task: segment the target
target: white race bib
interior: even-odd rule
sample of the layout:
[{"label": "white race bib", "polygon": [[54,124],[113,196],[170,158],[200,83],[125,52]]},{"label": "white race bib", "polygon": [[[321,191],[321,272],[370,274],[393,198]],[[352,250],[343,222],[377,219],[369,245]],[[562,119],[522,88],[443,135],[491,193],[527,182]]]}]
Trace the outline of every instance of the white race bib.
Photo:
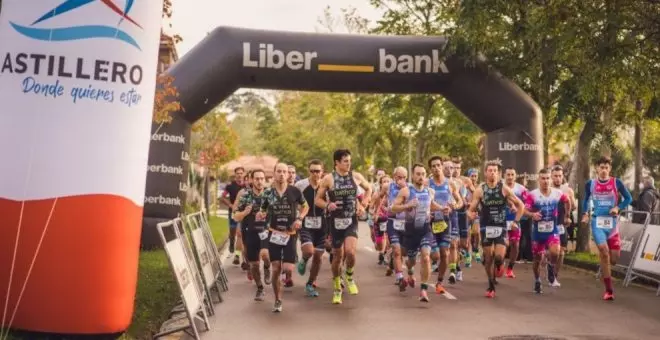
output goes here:
[{"label": "white race bib", "polygon": [[379,224],[379,229],[382,233],[383,232],[387,231],[387,222],[382,222],[380,223]]},{"label": "white race bib", "polygon": [[538,232],[543,233],[548,233],[553,232],[554,228],[554,222],[552,221],[538,221],[537,225],[538,227]]},{"label": "white race bib", "polygon": [[566,233],[566,229],[565,229],[564,225],[560,225],[562,224],[558,225],[559,233],[559,235],[562,235]]},{"label": "white race bib", "polygon": [[304,227],[310,229],[320,229],[322,225],[322,221],[320,216],[316,216],[318,217],[306,217]]},{"label": "white race bib", "polygon": [[270,242],[274,244],[283,246],[287,245],[288,242],[290,238],[290,235],[285,233],[274,231],[273,231],[270,238]]},{"label": "white race bib", "polygon": [[498,226],[487,226],[485,229],[486,238],[496,238],[501,236],[502,234],[503,228]]},{"label": "white race bib", "polygon": [[613,217],[607,216],[597,216],[596,219],[596,225],[598,228],[605,229],[612,229],[614,225],[614,221]]},{"label": "white race bib", "polygon": [[404,231],[405,229],[405,221],[403,220],[399,220],[395,219],[394,221],[393,219],[393,229],[399,231]]},{"label": "white race bib", "polygon": [[258,234],[260,239],[263,240],[267,239],[269,234],[269,232],[270,231],[266,230],[262,232],[261,232]]},{"label": "white race bib", "polygon": [[334,221],[335,229],[340,230],[344,230],[348,228],[352,225],[352,218],[335,218]]},{"label": "white race bib", "polygon": [[512,230],[512,225],[513,221],[506,221],[507,230],[510,230],[508,231]]}]

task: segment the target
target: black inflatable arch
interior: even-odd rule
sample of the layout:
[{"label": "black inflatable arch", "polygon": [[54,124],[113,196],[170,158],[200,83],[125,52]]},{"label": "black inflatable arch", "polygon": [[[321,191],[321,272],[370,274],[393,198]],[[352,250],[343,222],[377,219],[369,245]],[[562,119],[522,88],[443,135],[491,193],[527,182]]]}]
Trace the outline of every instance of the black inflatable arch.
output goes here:
[{"label": "black inflatable arch", "polygon": [[441,53],[447,41],[444,37],[350,35],[282,32],[222,27],[218,27],[167,71],[174,79],[184,111],[176,113],[171,124],[160,127],[154,126],[149,158],[149,168],[146,186],[142,241],[143,247],[152,247],[160,245],[155,229],[156,223],[176,217],[182,210],[186,198],[185,187],[191,125],[239,88],[251,88],[335,92],[386,93],[438,93],[445,97],[487,134],[486,159],[501,159],[503,163],[514,166],[520,174],[528,174],[531,181],[542,164],[542,119],[540,110],[533,100],[513,83],[496,74],[486,72],[484,67],[468,67],[458,56],[442,60]]}]

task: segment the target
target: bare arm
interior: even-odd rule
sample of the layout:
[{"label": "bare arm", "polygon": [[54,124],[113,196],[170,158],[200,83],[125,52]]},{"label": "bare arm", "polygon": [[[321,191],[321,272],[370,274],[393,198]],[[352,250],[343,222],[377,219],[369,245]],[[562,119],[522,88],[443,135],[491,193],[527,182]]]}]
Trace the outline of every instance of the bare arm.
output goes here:
[{"label": "bare arm", "polygon": [[514,193],[509,187],[505,186],[503,186],[503,194],[507,199],[511,201],[516,209],[516,215],[515,220],[516,222],[520,221],[524,213],[525,208],[524,204]]},{"label": "bare arm", "polygon": [[457,186],[456,188],[455,184],[450,182],[450,187],[451,193],[453,197],[456,202],[454,209],[460,209],[464,206],[464,202],[458,191]]},{"label": "bare arm", "polygon": [[472,200],[468,209],[468,212],[472,213],[476,213],[476,210],[483,195],[483,193],[480,187],[475,189],[472,195]]},{"label": "bare arm", "polygon": [[[430,210],[433,211],[440,211],[445,209],[445,208],[434,200],[431,200]],[[433,189],[429,188],[429,193],[431,197],[433,197],[435,196],[435,192]]]},{"label": "bare arm", "polygon": [[363,206],[368,206],[368,204],[371,198],[372,194],[372,186],[366,180],[361,173],[354,172],[353,175],[354,180],[356,181],[358,185],[364,189],[365,193],[364,192],[364,197],[362,201]]},{"label": "bare arm", "polygon": [[241,189],[237,195],[237,196],[231,208],[232,210],[232,217],[235,221],[240,222],[251,212],[246,209],[242,210],[244,211],[239,211],[240,202],[246,191],[245,189]]},{"label": "bare arm", "polygon": [[399,192],[395,199],[394,203],[393,203],[391,208],[392,212],[397,213],[403,212],[404,211],[410,208],[407,204],[403,204],[407,199],[409,196],[409,191],[408,187],[403,187]]},{"label": "bare arm", "polygon": [[326,194],[329,189],[333,183],[333,179],[331,174],[326,174],[328,175],[324,176],[320,183],[314,202],[317,207],[324,209],[326,209],[328,204],[329,204],[326,200]]}]

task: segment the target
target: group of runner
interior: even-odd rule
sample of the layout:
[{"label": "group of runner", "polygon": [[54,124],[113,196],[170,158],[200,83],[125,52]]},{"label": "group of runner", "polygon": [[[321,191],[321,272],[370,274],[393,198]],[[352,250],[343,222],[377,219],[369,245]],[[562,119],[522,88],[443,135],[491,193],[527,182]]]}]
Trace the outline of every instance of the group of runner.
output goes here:
[{"label": "group of runner", "polygon": [[[362,174],[351,170],[351,152],[341,148],[333,154],[334,169],[327,174],[320,159],[308,162],[309,177],[294,184],[295,168],[279,162],[274,169],[274,182],[267,189],[264,170],[256,169],[249,171],[245,185],[239,179],[244,169],[235,169],[237,188],[228,188],[226,200],[230,207],[230,225],[234,231],[240,223],[240,242],[229,241],[236,265],[244,258],[243,268],[257,287],[255,300],[264,301],[264,285],[272,284],[274,295],[274,312],[282,312],[282,285],[293,286],[292,273],[295,269],[303,277],[311,260],[310,272],[305,287],[306,296],[317,297],[316,283],[325,251],[329,253],[333,282],[333,304],[341,304],[345,288],[351,296],[358,294],[358,287],[354,277],[359,219],[367,219],[378,256],[378,263],[386,267],[385,276],[395,275],[395,283],[400,291],[416,286],[415,269],[418,262],[421,269],[419,300],[428,303],[432,272],[436,272],[435,291],[439,294],[446,293],[444,277],[452,286],[463,279],[461,266],[471,267],[473,261],[483,264],[488,280],[486,297],[495,298],[497,279],[502,277],[515,278],[514,268],[520,250],[521,222],[527,219],[531,225],[534,281],[534,293],[542,293],[541,272],[546,263],[548,284],[553,287],[560,287],[559,274],[574,221],[571,212],[578,209],[574,192],[564,181],[563,167],[559,166],[540,170],[538,174],[538,188],[531,190],[516,182],[517,176],[515,168],[503,168],[499,162],[487,161],[483,169],[485,180],[480,183],[478,169],[470,169],[462,177],[460,158],[431,157],[428,161],[429,175],[424,164],[412,165],[410,180],[407,168],[397,166],[389,177],[382,169],[376,173],[376,184],[369,183]],[[581,223],[591,223],[592,234],[600,252],[602,276],[605,287],[604,300],[614,300],[610,266],[617,262],[620,245],[617,223],[617,214],[631,203],[631,195],[620,180],[610,176],[611,159],[604,157],[596,162],[599,178],[586,182]],[[300,258],[296,248],[300,239]]]}]

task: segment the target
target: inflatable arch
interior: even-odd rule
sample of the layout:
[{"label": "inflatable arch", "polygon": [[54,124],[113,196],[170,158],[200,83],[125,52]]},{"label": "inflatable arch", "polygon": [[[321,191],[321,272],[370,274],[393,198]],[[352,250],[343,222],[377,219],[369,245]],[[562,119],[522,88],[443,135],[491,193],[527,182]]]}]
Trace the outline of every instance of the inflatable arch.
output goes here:
[{"label": "inflatable arch", "polygon": [[443,61],[442,52],[447,42],[445,37],[356,35],[280,32],[224,27],[219,27],[168,70],[180,95],[180,101],[184,110],[176,113],[173,124],[154,129],[149,158],[150,169],[172,169],[172,171],[148,171],[143,223],[142,245],[148,247],[158,245],[155,224],[175,217],[180,213],[185,197],[185,177],[191,125],[239,88],[249,88],[337,92],[387,93],[438,93],[445,97],[486,133],[486,159],[502,159],[503,164],[513,166],[531,181],[543,163],[542,117],[539,107],[519,87],[497,74],[484,71],[485,67],[471,67],[455,56]]}]

